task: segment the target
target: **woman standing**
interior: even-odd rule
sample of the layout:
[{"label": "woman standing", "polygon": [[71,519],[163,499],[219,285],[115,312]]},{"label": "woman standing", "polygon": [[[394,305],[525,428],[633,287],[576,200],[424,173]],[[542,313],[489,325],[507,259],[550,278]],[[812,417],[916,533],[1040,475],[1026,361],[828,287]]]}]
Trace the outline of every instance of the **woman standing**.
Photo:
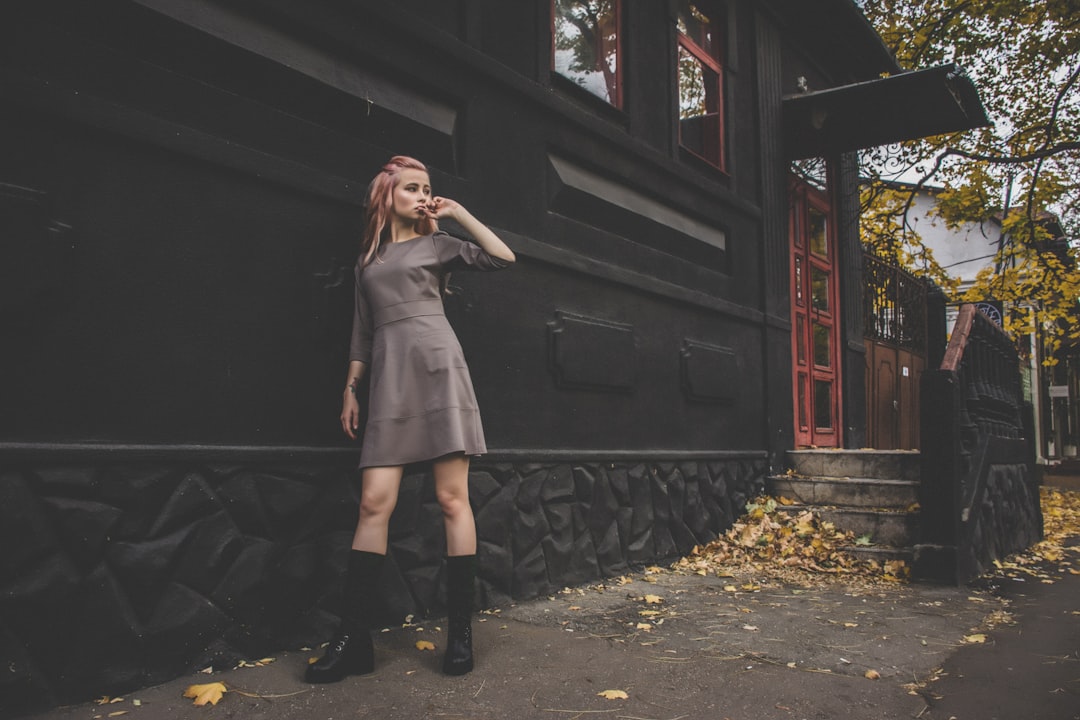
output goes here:
[{"label": "woman standing", "polygon": [[[358,432],[360,381],[370,367],[370,398],[361,451],[362,490],[359,515],[345,580],[345,608],[340,628],[324,656],[307,668],[307,682],[335,682],[347,675],[370,673],[374,667],[370,621],[374,613],[375,585],[387,553],[389,523],[406,463],[432,461],[436,494],[443,513],[447,543],[447,599],[450,628],[442,670],[457,676],[472,670],[471,619],[475,572],[476,531],[468,493],[469,457],[487,452],[480,417],[462,349],[444,314],[442,295],[446,274],[457,269],[495,270],[507,267],[516,260],[512,250],[456,201],[432,195],[426,166],[414,159],[395,155],[370,184],[363,250],[355,268],[356,302],[348,372],[341,416],[343,431],[354,440]],[[438,231],[437,220],[448,217],[461,225],[479,244],[471,244]]]}]

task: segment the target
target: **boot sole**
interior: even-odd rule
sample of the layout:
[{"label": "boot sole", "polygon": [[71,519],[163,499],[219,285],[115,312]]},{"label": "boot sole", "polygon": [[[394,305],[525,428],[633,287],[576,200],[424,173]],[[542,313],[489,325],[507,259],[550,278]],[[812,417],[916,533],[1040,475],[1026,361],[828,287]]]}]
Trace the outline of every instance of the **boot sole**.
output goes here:
[{"label": "boot sole", "polygon": [[443,665],[443,674],[451,676],[459,676],[464,675],[472,671],[474,667],[473,661],[471,660],[466,664],[456,665]]},{"label": "boot sole", "polygon": [[341,672],[327,673],[324,674],[319,671],[313,671],[309,668],[305,673],[305,682],[312,684],[329,684],[339,682],[349,676],[360,676],[370,674],[374,672],[374,667],[368,668],[362,667],[354,669],[348,669]]}]

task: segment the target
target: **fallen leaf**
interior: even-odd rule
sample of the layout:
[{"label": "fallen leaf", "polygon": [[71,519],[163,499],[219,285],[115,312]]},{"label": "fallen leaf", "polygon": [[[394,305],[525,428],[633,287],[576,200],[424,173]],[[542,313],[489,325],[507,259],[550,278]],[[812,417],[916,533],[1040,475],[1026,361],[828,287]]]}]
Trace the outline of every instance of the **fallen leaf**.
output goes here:
[{"label": "fallen leaf", "polygon": [[189,698],[194,698],[194,706],[203,706],[207,704],[216,705],[227,690],[226,686],[220,682],[192,685],[185,690],[183,696]]},{"label": "fallen leaf", "polygon": [[660,604],[664,602],[663,598],[657,595],[648,594],[644,596],[644,601],[648,604]]},{"label": "fallen leaf", "polygon": [[432,642],[424,640],[415,642],[415,647],[421,651],[435,651],[435,646]]},{"label": "fallen leaf", "polygon": [[648,632],[652,630],[653,626],[648,623],[640,623],[640,622],[636,624],[636,629]]},{"label": "fallen leaf", "polygon": [[744,630],[753,631],[757,631],[758,627],[757,626],[749,625],[744,625],[743,628]]},{"label": "fallen leaf", "polygon": [[872,669],[868,669],[864,674],[865,678],[872,680],[877,680],[881,678],[880,673]]},{"label": "fallen leaf", "polygon": [[127,714],[128,711],[124,710],[120,710],[122,711],[117,711],[109,713],[106,717],[116,717],[121,716]]},{"label": "fallen leaf", "polygon": [[621,690],[606,690],[597,693],[598,696],[603,697],[609,700],[620,699],[628,699],[628,696],[626,692]]},{"label": "fallen leaf", "polygon": [[974,644],[985,643],[986,639],[986,635],[981,633],[969,635],[963,637],[964,642]]}]

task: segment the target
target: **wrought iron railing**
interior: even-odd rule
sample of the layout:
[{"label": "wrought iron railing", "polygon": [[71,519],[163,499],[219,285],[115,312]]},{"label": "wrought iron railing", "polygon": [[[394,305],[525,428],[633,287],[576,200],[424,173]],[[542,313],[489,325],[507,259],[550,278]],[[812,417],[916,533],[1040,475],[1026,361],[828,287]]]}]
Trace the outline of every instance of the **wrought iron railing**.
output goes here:
[{"label": "wrought iron railing", "polygon": [[923,374],[921,431],[922,439],[921,521],[923,541],[917,561],[920,573],[964,583],[982,573],[996,560],[1027,547],[1041,539],[1042,521],[1031,437],[1031,412],[1022,395],[1019,360],[1011,339],[972,305],[962,305],[940,368]]},{"label": "wrought iron railing", "polygon": [[920,354],[925,352],[927,340],[927,283],[894,264],[867,253],[864,257],[864,336],[869,339],[877,340],[908,349]]}]

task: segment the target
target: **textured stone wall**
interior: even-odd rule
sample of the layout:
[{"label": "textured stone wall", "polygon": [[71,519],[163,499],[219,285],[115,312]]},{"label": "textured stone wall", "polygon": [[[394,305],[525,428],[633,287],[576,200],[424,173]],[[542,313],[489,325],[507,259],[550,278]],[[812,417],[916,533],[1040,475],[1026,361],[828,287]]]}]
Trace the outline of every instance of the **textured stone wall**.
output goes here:
[{"label": "textured stone wall", "polygon": [[[4,463],[0,480],[0,716],[152,684],[196,668],[320,642],[335,628],[340,600],[340,578],[355,521],[358,487],[350,467],[155,463],[145,462],[54,464]],[[477,520],[480,558],[478,599],[484,607],[539,596],[564,586],[589,582],[683,553],[729,526],[749,497],[763,489],[765,460],[751,457],[711,462],[514,464],[474,462],[470,483]],[[383,622],[398,622],[407,612],[426,617],[442,612],[441,579],[445,543],[441,515],[428,474],[407,474],[391,526],[391,558],[382,581]]]}]

